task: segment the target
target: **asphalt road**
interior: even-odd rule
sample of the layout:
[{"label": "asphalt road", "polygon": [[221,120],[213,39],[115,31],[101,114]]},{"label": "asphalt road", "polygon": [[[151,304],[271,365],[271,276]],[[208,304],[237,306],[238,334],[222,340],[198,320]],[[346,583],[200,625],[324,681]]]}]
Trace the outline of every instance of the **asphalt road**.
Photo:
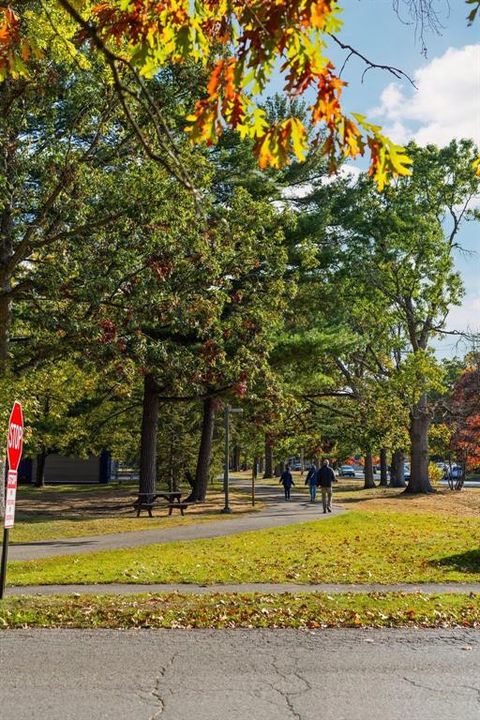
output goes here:
[{"label": "asphalt road", "polygon": [[37,631],[0,631],[0,717],[10,720],[406,720],[478,720],[480,713],[480,633],[474,630],[406,631],[341,630],[321,631],[268,630],[176,631]]}]

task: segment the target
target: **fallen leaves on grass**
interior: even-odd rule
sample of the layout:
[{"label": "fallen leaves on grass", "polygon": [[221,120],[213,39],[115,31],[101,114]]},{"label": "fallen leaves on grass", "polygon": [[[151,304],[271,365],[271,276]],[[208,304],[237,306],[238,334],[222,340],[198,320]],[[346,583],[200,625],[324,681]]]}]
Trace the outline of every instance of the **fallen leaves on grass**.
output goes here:
[{"label": "fallen leaves on grass", "polygon": [[280,628],[319,629],[341,627],[463,627],[480,627],[480,596],[460,594],[448,595],[436,595],[396,593],[344,594],[333,595],[319,594],[295,594],[267,595],[257,593],[200,595],[172,593],[160,595],[148,594],[132,596],[70,596],[7,598],[0,607],[0,628],[111,628],[115,629],[136,628],[167,628],[186,629],[209,628]]}]

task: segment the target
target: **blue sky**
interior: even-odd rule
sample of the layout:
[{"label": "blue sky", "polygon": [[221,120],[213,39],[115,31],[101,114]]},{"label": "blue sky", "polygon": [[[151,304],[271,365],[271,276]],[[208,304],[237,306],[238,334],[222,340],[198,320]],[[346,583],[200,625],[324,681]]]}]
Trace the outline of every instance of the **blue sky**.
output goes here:
[{"label": "blue sky", "polygon": [[[439,34],[425,31],[427,54],[423,56],[421,40],[416,36],[414,25],[401,21],[394,11],[392,0],[344,0],[344,27],[339,35],[343,43],[351,45],[375,63],[397,66],[415,79],[418,90],[413,89],[406,80],[400,81],[384,71],[370,69],[362,79],[365,66],[360,59],[350,58],[342,77],[350,83],[343,93],[345,110],[366,113],[372,121],[382,125],[392,138],[403,143],[414,137],[420,144],[432,142],[438,145],[446,144],[451,138],[472,137],[480,147],[480,17],[473,27],[468,28],[466,20],[469,7],[461,0],[452,0],[450,9],[446,0],[440,0],[436,3],[439,19],[443,26]],[[480,223],[469,223],[463,227],[459,239],[468,254],[456,253],[456,264],[463,277],[466,293],[461,307],[452,309],[447,325],[448,329],[480,331]],[[456,339],[448,336],[441,344],[441,355],[463,354],[465,347],[455,348]],[[334,47],[331,56],[338,69],[342,66],[346,53]],[[401,11],[402,20],[409,21],[407,11]]]}]

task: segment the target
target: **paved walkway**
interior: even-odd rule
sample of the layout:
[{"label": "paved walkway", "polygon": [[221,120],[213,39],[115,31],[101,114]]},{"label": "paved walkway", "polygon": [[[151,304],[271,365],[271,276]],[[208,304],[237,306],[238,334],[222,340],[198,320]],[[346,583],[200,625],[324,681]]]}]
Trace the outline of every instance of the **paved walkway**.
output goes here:
[{"label": "paved walkway", "polygon": [[389,585],[373,584],[316,584],[308,585],[281,583],[277,584],[265,583],[199,585],[191,584],[127,584],[110,584],[28,586],[6,588],[6,595],[14,596],[37,595],[72,595],[81,594],[104,595],[152,593],[154,594],[175,592],[192,594],[241,593],[279,594],[284,593],[326,593],[330,594],[349,593],[381,593],[392,592],[434,594],[451,594],[455,593],[472,594],[480,594],[480,583],[456,584],[393,584]]},{"label": "paved walkway", "polygon": [[[228,519],[214,520],[197,524],[182,525],[181,517],[178,518],[178,526],[165,529],[157,529],[47,541],[12,544],[9,548],[9,561],[21,561],[66,555],[76,555],[100,551],[206,538],[221,537],[244,532],[284,526],[315,520],[325,520],[346,511],[339,507],[333,507],[333,514],[324,514],[320,503],[310,503],[305,494],[293,491],[291,501],[285,502],[282,488],[259,484],[256,488],[256,498],[266,505],[262,510],[249,514],[245,513]],[[237,487],[250,487],[245,481],[239,480],[232,483]]]}]

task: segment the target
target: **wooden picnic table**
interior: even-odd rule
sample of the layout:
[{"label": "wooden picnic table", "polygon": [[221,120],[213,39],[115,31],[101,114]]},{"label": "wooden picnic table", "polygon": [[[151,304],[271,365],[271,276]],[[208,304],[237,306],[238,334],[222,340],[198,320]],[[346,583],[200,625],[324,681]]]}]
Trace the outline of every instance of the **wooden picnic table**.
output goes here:
[{"label": "wooden picnic table", "polygon": [[151,493],[134,493],[137,499],[133,504],[133,506],[137,511],[137,517],[139,517],[141,509],[146,509],[150,517],[153,517],[152,510],[157,503],[157,499],[162,499],[167,501],[167,506],[169,510],[168,515],[172,515],[173,510],[176,509],[180,510],[182,517],[184,514],[184,510],[188,507],[188,503],[184,502],[182,504],[181,499],[182,493],[178,491]]}]

